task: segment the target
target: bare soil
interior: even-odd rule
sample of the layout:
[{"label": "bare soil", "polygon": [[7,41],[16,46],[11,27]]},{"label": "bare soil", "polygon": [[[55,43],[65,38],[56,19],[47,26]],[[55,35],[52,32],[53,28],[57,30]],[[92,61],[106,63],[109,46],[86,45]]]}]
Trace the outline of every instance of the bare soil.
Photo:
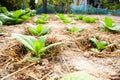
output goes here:
[{"label": "bare soil", "polygon": [[[26,35],[30,35],[27,31],[27,24],[30,23],[35,24],[33,20],[39,16],[40,15],[33,17],[29,20],[24,22],[24,23],[16,25],[11,25],[7,26],[7,25],[3,26],[0,28],[0,32],[5,33],[3,36],[0,36],[0,79],[3,80],[59,80],[66,74],[78,71],[84,71],[88,73],[93,79],[94,80],[120,80],[120,33],[112,32],[104,32],[97,30],[99,29],[97,28],[102,26],[100,22],[98,21],[95,23],[86,23],[82,21],[75,20],[71,18],[71,23],[69,24],[65,24],[61,21],[56,18],[54,14],[50,14],[50,18],[47,22],[47,23],[42,25],[45,27],[49,26],[53,26],[52,27],[51,31],[47,34],[47,44],[53,43],[61,41],[65,43],[57,47],[54,47],[46,53],[48,53],[48,56],[44,56],[37,62],[21,62],[28,54],[23,45],[18,42],[12,37],[11,38],[12,33],[18,33]],[[89,39],[93,37],[95,37],[100,40],[104,40],[108,43],[106,47],[103,51],[99,53],[95,53],[90,50],[93,47]],[[110,17],[115,21],[113,22],[120,25],[120,17],[118,16],[97,15],[86,15],[86,16],[99,18],[99,20],[103,20],[105,16]],[[79,33],[73,33],[71,34],[65,30],[69,27],[71,26],[80,27],[84,29],[84,31]]]}]

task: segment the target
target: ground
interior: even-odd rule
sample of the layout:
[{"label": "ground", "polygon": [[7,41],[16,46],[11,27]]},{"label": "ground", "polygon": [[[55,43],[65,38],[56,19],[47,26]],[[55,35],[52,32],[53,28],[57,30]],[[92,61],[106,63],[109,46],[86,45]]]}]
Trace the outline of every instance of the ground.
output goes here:
[{"label": "ground", "polygon": [[[69,73],[70,73],[78,71],[83,71],[89,74],[93,79],[94,80],[120,80],[120,33],[112,32],[104,32],[97,30],[99,29],[97,28],[102,26],[100,22],[98,21],[95,23],[86,23],[82,21],[75,20],[71,18],[71,23],[69,24],[65,24],[61,21],[56,18],[54,14],[49,14],[50,18],[47,22],[47,23],[42,25],[45,27],[49,26],[53,26],[52,27],[51,31],[47,34],[47,42],[52,43],[60,41],[64,43],[57,48],[57,50],[54,46],[54,50],[52,50],[50,56],[45,56],[37,62],[22,62],[23,59],[28,55],[26,52],[25,48],[12,37],[11,38],[12,33],[18,33],[26,35],[30,35],[27,30],[27,24],[30,23],[35,24],[33,20],[39,16],[39,15],[36,16],[31,18],[30,20],[26,21],[21,24],[15,25],[4,26],[0,28],[0,32],[6,33],[2,36],[0,36],[0,76],[1,80],[60,80],[60,78]],[[95,37],[99,39],[99,40],[103,40],[107,41],[107,45],[105,49],[100,53],[95,53],[90,50],[93,46],[92,47],[91,43],[89,39],[92,37]],[[114,23],[115,23],[120,25],[120,17],[118,16],[97,15],[87,15],[85,16],[96,17],[100,19],[98,20],[103,20],[105,16],[113,18]],[[69,27],[70,26],[74,26],[84,28],[84,31],[79,33],[73,33],[71,34],[66,31],[67,27]],[[55,49],[56,51],[54,52]],[[54,53],[53,55],[51,54]]]}]

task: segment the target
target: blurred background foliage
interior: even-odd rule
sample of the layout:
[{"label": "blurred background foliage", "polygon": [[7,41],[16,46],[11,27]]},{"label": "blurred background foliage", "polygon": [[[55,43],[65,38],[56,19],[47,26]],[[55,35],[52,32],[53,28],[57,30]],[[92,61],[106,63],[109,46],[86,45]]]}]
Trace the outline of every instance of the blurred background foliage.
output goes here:
[{"label": "blurred background foliage", "polygon": [[[43,1],[47,1],[44,3],[49,3],[45,6],[48,6],[49,9],[49,5],[50,6],[54,7],[55,10],[57,10],[61,8],[63,8],[61,10],[66,13],[69,11],[70,5],[72,3],[75,1],[77,1],[78,4],[81,0],[0,0],[0,5],[3,6],[5,6],[10,12],[12,10],[23,9],[27,8],[36,9],[40,8],[43,4],[42,5]],[[102,8],[110,10],[116,10],[120,9],[120,4],[119,0],[100,0],[100,4],[99,2],[101,8]],[[80,6],[78,5],[76,4],[76,6]],[[60,12],[59,10],[58,12]]]}]

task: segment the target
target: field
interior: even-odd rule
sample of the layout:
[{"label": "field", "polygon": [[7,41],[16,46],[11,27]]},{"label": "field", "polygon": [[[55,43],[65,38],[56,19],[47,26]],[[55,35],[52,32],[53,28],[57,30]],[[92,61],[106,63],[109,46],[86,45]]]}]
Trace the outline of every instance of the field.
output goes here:
[{"label": "field", "polygon": [[[113,22],[116,24],[120,25],[120,17],[118,16],[98,15],[83,15],[90,17],[100,19],[93,23],[87,23],[82,20],[77,20],[71,17],[67,17],[71,22],[67,24],[65,23],[61,20],[56,17],[55,14],[48,14],[49,18],[45,24],[41,24],[46,28],[47,26],[51,26],[51,29],[46,36],[47,37],[46,44],[47,45],[52,44],[50,43],[62,42],[62,44],[53,47],[48,50],[45,55],[40,58],[38,62],[29,61],[24,62],[25,59],[31,55],[30,52],[27,52],[24,46],[20,43],[13,37],[11,36],[14,32],[15,33],[26,35],[30,35],[33,36],[28,31],[28,23],[30,23],[36,25],[34,21],[37,18],[42,15],[38,15],[33,17],[29,20],[26,21],[21,24],[13,25],[5,25],[1,27],[0,28],[0,32],[2,32],[0,35],[0,76],[1,80],[59,80],[64,76],[69,73],[77,72],[81,72],[83,71],[89,74],[93,79],[94,80],[120,80],[120,34],[119,32],[107,31],[100,31],[98,28],[104,26],[99,21],[103,21],[105,17],[109,17],[112,18]],[[95,48],[90,40],[92,38],[96,38],[101,41],[106,41],[107,45],[106,46],[101,52],[97,52],[91,51],[91,48]],[[68,26],[69,27],[79,27],[83,29],[83,31],[75,33],[71,33],[67,31]]]}]

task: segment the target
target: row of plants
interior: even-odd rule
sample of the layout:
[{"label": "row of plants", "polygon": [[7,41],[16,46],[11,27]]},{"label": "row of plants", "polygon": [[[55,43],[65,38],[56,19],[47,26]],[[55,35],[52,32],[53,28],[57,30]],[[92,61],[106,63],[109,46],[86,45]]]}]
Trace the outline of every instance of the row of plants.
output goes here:
[{"label": "row of plants", "polygon": [[[29,51],[30,51],[35,55],[38,57],[40,57],[44,54],[45,55],[46,50],[51,47],[57,45],[61,44],[61,42],[60,42],[53,44],[48,45],[50,46],[45,47],[45,41],[46,39],[44,35],[46,35],[51,29],[51,27],[49,26],[44,28],[42,25],[37,25],[37,26],[30,24],[28,24],[28,30],[30,34],[34,35],[32,36],[27,36],[29,37],[19,34],[14,34],[13,36],[26,47],[27,47]],[[110,31],[120,32],[120,28],[119,25],[113,23],[112,19],[107,17],[105,17],[104,21],[101,21],[102,25],[103,23],[103,27],[102,27],[98,30],[107,31],[105,30]],[[105,41],[100,41],[95,38],[91,38],[90,41],[92,41],[94,46],[95,46],[95,48],[90,50],[94,51],[99,52],[103,50],[107,44]],[[82,28],[78,27],[68,27],[67,30],[70,33],[75,33],[82,32],[83,30]],[[44,14],[42,14],[35,22],[38,20],[44,21],[45,19],[45,22],[48,18],[48,15]],[[66,17],[62,14],[59,14],[62,20],[66,20]],[[34,37],[33,36],[37,36],[41,36],[41,38],[38,38],[38,39]],[[41,23],[35,23],[38,24],[43,24]],[[62,18],[61,16],[62,15]]]},{"label": "row of plants", "polygon": [[56,17],[61,20],[65,23],[70,23],[70,20],[63,14],[56,14]]},{"label": "row of plants", "polygon": [[91,23],[95,23],[97,19],[98,21],[98,18],[92,18],[85,16],[81,15],[69,14],[67,15],[70,17],[72,17],[77,20],[83,20],[84,22]]},{"label": "row of plants", "polygon": [[[81,15],[69,14],[67,15],[70,17],[72,17],[77,20],[83,20],[84,22],[91,23],[95,23],[97,19],[98,21],[98,18],[92,18],[85,16]],[[57,18],[58,18],[64,22],[65,23],[70,23],[70,20],[63,14],[56,14]]]},{"label": "row of plants", "polygon": [[[0,23],[2,23],[4,25],[9,25],[22,23],[24,21],[30,19],[30,17],[36,15],[36,11],[34,10],[32,10],[28,8],[24,10],[22,10],[22,9],[14,11],[7,11],[7,10],[3,13],[4,12],[0,13]],[[3,9],[4,9],[4,8],[3,7]]]},{"label": "row of plants", "polygon": [[[28,36],[20,34],[12,34],[13,37],[25,46],[26,50],[29,50],[27,51],[33,55],[34,56],[29,57],[33,59],[32,60],[38,61],[41,57],[41,56],[46,55],[46,51],[50,48],[54,46],[63,44],[63,42],[59,42],[51,44],[50,44],[46,46],[46,35],[51,29],[51,27],[50,26],[46,27],[42,26],[43,25],[39,25],[35,26],[37,25],[28,24],[28,28],[27,29],[32,36]],[[120,30],[119,25],[114,24],[111,18],[105,17],[104,21],[101,21],[101,22],[103,25],[102,29],[109,31],[115,31],[120,32]],[[90,38],[90,40],[92,44],[95,47],[90,49],[93,50],[91,51],[98,52],[98,53],[105,49],[106,45],[107,47],[107,42],[105,41],[101,41],[96,38]],[[81,77],[83,76],[86,76],[86,79],[88,79],[89,80],[93,80],[88,76],[90,75],[82,73],[81,72],[81,76],[78,76],[80,73],[74,73],[76,74],[71,74],[62,78],[62,79],[60,80],[75,79],[75,75],[77,75],[77,80],[78,79],[85,79],[85,78]],[[69,33],[78,33],[83,31],[83,29],[79,27],[68,27],[67,30]],[[35,24],[45,24],[49,16],[45,14],[43,14],[34,22],[37,22],[37,20],[42,21],[40,22]],[[63,16],[62,15],[61,21],[62,19],[64,23],[64,20],[66,20],[65,18],[67,17]]]}]

